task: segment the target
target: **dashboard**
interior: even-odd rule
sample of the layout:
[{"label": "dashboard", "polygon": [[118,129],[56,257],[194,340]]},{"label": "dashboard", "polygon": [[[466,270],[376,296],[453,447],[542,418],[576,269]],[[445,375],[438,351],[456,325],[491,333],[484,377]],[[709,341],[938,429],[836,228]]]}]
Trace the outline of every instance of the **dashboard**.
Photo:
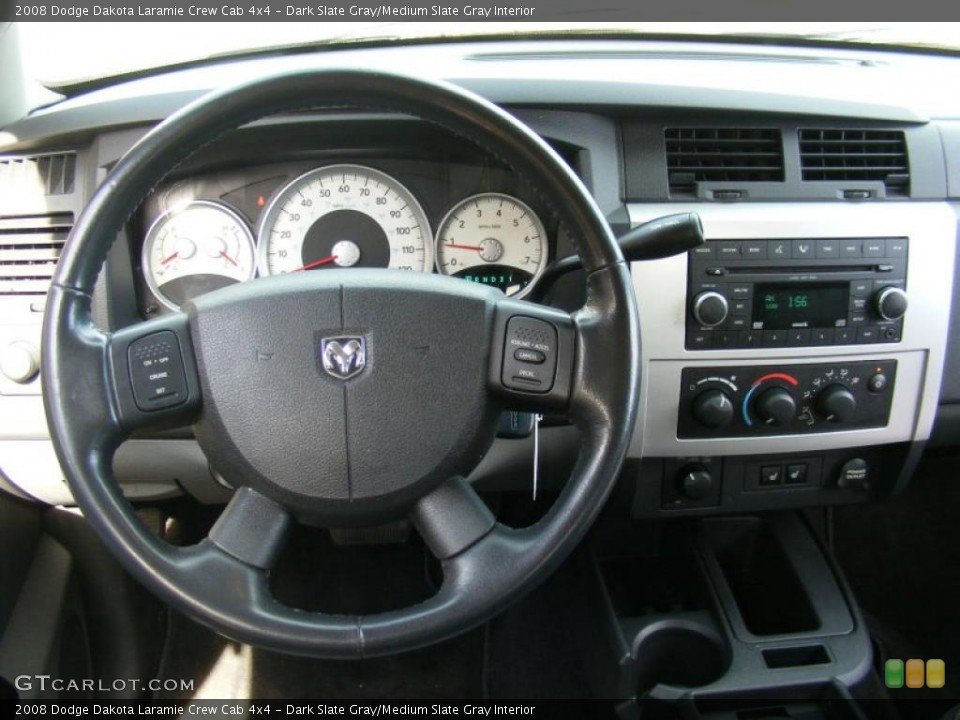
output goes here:
[{"label": "dashboard", "polygon": [[[242,60],[135,79],[65,99],[6,128],[7,144],[0,148],[0,264],[0,328],[0,416],[20,419],[0,429],[0,479],[8,492],[56,504],[71,501],[50,446],[40,399],[39,333],[45,285],[74,220],[115,161],[158,121],[206,91],[257,73],[307,66],[386,67],[456,82],[505,107],[544,138],[582,179],[617,235],[667,214],[698,212],[708,242],[692,253],[631,265],[642,334],[641,411],[617,501],[634,516],[704,514],[858,502],[885,497],[906,484],[929,443],[960,444],[960,357],[955,271],[960,193],[960,102],[914,78],[948,76],[959,62],[954,58],[862,50],[786,49],[688,43],[569,40],[465,43],[375,48]],[[298,113],[254,122],[204,149],[148,195],[116,243],[99,281],[94,310],[99,323],[113,329],[168,312],[204,292],[269,275],[376,267],[447,274],[566,309],[579,307],[585,290],[582,273],[545,281],[549,264],[574,252],[573,243],[537,190],[483,149],[417,119],[385,113],[346,110]],[[187,492],[204,502],[221,502],[229,492],[186,429],[130,440],[119,451],[114,468],[129,496],[154,499]],[[484,488],[528,489],[535,445],[527,420],[513,417],[470,479]],[[577,435],[562,417],[546,417],[539,441],[541,483],[559,488],[577,456]]]}]

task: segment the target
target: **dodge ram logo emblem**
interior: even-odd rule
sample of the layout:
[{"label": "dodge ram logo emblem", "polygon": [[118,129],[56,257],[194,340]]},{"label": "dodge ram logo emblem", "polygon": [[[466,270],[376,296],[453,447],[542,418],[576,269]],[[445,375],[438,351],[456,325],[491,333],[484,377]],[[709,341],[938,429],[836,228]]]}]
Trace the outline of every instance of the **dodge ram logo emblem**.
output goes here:
[{"label": "dodge ram logo emblem", "polygon": [[334,337],[321,339],[320,348],[321,363],[327,373],[337,379],[345,380],[355,376],[364,370],[366,362],[365,343],[363,337]]}]

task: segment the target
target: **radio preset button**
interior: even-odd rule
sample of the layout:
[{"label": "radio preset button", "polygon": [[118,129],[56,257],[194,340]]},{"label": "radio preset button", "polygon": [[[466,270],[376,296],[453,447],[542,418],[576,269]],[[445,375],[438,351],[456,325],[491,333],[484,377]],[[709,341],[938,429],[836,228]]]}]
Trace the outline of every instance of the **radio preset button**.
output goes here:
[{"label": "radio preset button", "polygon": [[848,328],[838,328],[834,330],[834,343],[838,345],[847,344],[856,344],[855,330]]},{"label": "radio preset button", "polygon": [[738,332],[734,331],[720,331],[715,334],[714,345],[716,349],[733,349],[737,347],[737,342]]},{"label": "radio preset button", "polygon": [[740,331],[738,338],[738,346],[742,348],[753,348],[761,346],[763,333],[760,331],[746,330],[748,331]]},{"label": "radio preset button", "polygon": [[811,333],[811,344],[819,346],[824,346],[833,344],[835,336],[834,329],[814,329]]},{"label": "radio preset button", "polygon": [[785,345],[787,332],[784,330],[765,330],[763,333],[763,345],[766,347],[780,347]]},{"label": "radio preset button", "polygon": [[787,332],[787,345],[792,347],[805,346],[810,344],[810,329],[792,329]]}]

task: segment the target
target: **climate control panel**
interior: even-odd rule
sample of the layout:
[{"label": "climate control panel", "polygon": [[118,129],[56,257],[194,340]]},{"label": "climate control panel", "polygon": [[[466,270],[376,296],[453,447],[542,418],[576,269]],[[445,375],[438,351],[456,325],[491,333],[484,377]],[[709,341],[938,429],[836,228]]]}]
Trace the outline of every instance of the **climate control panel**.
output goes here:
[{"label": "climate control panel", "polygon": [[895,359],[821,364],[721,367],[689,367],[683,369],[677,433],[678,439],[806,434],[886,426],[889,417],[897,366]]}]

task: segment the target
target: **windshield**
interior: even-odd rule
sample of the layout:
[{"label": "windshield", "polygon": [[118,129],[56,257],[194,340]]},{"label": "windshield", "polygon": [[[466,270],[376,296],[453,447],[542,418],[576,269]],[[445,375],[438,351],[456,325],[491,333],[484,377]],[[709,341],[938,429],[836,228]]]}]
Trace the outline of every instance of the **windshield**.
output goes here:
[{"label": "windshield", "polygon": [[954,50],[960,49],[960,23],[856,23],[834,22],[701,23],[483,22],[305,22],[253,23],[183,22],[29,23],[19,24],[28,74],[49,87],[65,87],[75,83],[215,57],[269,49],[303,46],[345,44],[361,41],[389,42],[403,39],[484,37],[489,35],[596,34],[679,36],[728,36],[818,40]]}]

